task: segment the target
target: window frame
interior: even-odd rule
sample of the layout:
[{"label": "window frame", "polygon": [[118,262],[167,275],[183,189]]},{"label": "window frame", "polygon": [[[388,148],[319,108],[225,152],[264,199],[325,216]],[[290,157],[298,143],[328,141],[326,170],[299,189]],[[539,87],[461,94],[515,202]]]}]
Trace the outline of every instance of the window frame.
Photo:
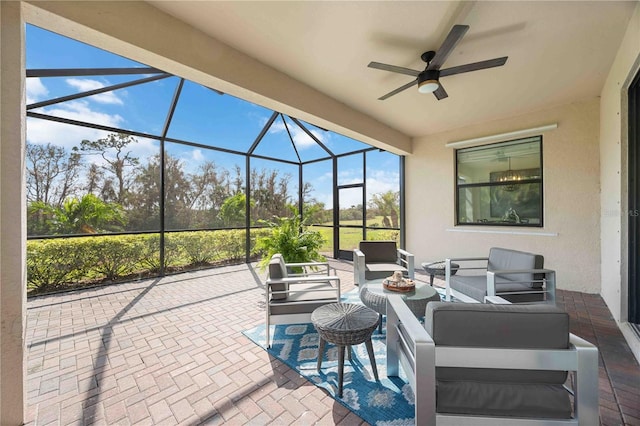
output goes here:
[{"label": "window frame", "polygon": [[[527,137],[508,140],[484,145],[454,149],[454,204],[455,226],[473,226],[496,227],[509,227],[544,228],[544,192],[543,135],[534,135]],[[484,149],[497,148],[503,145],[517,145],[518,141],[525,143],[533,138],[537,138],[539,142],[539,159],[540,169],[539,178],[533,178],[521,180],[516,183],[493,182],[463,183],[459,183],[459,153],[464,152],[470,149],[482,147]],[[527,184],[539,184],[540,199],[539,206],[540,212],[539,223],[491,222],[461,222],[459,209],[460,191],[469,188],[487,188],[504,186],[509,185],[524,185]]]}]

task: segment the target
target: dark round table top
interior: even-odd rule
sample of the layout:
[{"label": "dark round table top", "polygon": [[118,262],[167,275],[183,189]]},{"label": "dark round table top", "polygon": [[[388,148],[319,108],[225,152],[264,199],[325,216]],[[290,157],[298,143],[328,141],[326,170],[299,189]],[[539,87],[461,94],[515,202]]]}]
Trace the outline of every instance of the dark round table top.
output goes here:
[{"label": "dark round table top", "polygon": [[371,334],[378,324],[379,318],[378,314],[365,306],[357,304],[341,303],[334,303],[322,306],[314,310],[311,316],[311,320],[321,337],[328,342],[343,345],[353,345],[361,343],[370,338]]},{"label": "dark round table top", "polygon": [[[425,269],[428,274],[441,275],[445,275],[445,261],[438,261],[436,262],[425,262],[420,265]],[[458,264],[451,262],[451,274],[454,276],[460,266]]]},{"label": "dark round table top", "polygon": [[349,332],[368,328],[377,325],[378,319],[378,314],[372,310],[364,306],[358,304],[340,303],[333,303],[318,308],[312,313],[311,320],[314,325],[319,329],[336,332],[344,331]]}]

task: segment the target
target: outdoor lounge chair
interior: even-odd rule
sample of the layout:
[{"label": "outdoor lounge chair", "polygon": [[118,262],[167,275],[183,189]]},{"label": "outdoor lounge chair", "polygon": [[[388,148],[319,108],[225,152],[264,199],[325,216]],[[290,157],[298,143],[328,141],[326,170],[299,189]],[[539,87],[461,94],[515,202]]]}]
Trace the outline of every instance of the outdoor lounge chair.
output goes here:
[{"label": "outdoor lounge chair", "polygon": [[[420,324],[399,295],[390,295],[387,300],[387,376],[397,376],[401,366],[415,395],[415,425],[569,425],[599,425],[598,384],[598,351],[595,346],[569,332],[569,315],[552,305],[505,305],[432,302],[427,305],[424,327]],[[564,387],[568,371],[573,371],[572,390]]]},{"label": "outdoor lounge chair", "polygon": [[415,277],[414,264],[414,255],[402,249],[398,249],[395,241],[361,241],[359,244],[359,249],[354,249],[354,282],[356,286],[362,284],[367,280],[382,279],[392,275],[396,271],[402,271],[404,275],[412,279]]},{"label": "outdoor lounge chair", "polygon": [[[445,260],[445,271],[446,293],[447,300],[451,301],[451,296],[468,303],[489,301],[495,303],[500,303],[506,300],[511,303],[555,303],[555,292],[556,286],[555,271],[544,268],[544,258],[540,255],[514,250],[494,247],[490,249],[489,257],[465,258],[450,258]],[[482,274],[464,274],[470,270],[481,270]],[[458,263],[457,274],[452,272],[453,262]],[[469,262],[487,262],[481,266],[467,266],[475,264]]]},{"label": "outdoor lounge chair", "polygon": [[267,346],[270,347],[270,324],[290,324],[311,322],[311,313],[317,308],[323,305],[340,301],[340,278],[330,274],[329,264],[325,262],[291,263],[285,263],[284,259],[281,254],[274,254],[271,259],[268,266],[268,277],[266,283],[266,338]]}]

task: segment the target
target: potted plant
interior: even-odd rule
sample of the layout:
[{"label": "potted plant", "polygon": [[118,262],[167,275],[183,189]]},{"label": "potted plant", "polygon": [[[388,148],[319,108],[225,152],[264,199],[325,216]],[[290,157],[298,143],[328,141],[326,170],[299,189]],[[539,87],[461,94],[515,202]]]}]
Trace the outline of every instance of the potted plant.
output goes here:
[{"label": "potted plant", "polygon": [[270,232],[267,236],[259,238],[256,243],[256,248],[263,253],[263,258],[259,263],[260,269],[265,269],[273,255],[279,253],[283,255],[284,259],[287,263],[297,263],[319,261],[326,261],[325,257],[318,252],[324,242],[322,235],[318,232],[309,229],[299,215],[294,215],[290,217],[275,217],[273,222],[266,221],[270,228]]}]

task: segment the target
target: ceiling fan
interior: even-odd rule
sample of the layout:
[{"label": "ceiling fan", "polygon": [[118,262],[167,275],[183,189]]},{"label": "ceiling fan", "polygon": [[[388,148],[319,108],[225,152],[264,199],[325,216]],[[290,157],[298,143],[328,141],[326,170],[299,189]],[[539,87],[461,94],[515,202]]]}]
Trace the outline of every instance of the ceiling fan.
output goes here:
[{"label": "ceiling fan", "polygon": [[439,101],[449,96],[439,80],[442,77],[474,71],[501,66],[505,64],[508,58],[508,56],[453,67],[445,69],[440,69],[453,50],[468,30],[470,26],[464,25],[454,25],[438,51],[428,51],[422,54],[421,59],[428,64],[423,71],[418,71],[402,67],[376,62],[369,62],[368,67],[412,76],[417,78],[416,79],[378,98],[380,100],[384,100],[401,92],[417,84],[419,93],[433,93]]}]

